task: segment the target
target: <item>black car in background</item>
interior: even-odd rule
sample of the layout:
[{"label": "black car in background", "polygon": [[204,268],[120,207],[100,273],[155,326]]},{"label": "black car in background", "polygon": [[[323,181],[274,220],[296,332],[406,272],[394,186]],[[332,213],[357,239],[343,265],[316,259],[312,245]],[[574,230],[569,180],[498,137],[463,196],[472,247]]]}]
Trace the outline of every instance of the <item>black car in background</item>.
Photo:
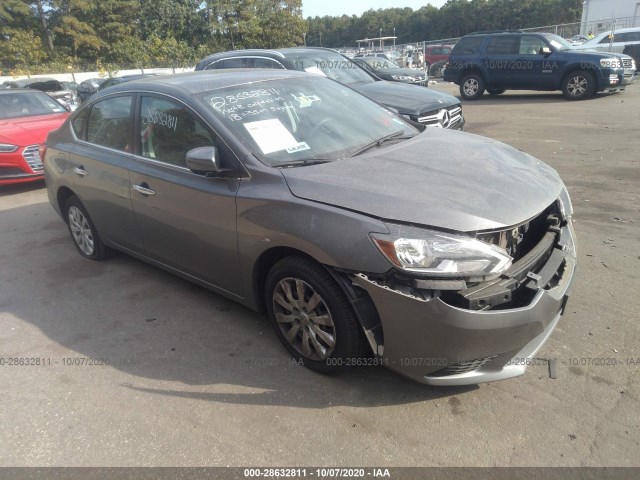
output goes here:
[{"label": "black car in background", "polygon": [[159,74],[151,73],[145,74],[135,74],[109,78],[100,84],[97,91],[101,91],[109,87],[130,81],[137,80],[154,76],[156,76]]},{"label": "black car in background", "polygon": [[424,86],[428,86],[428,77],[425,71],[402,67],[390,60],[374,56],[354,57],[353,61],[366,70],[384,80]]},{"label": "black car in background", "polygon": [[303,71],[327,77],[348,86],[371,99],[392,109],[404,117],[426,126],[461,130],[465,122],[460,101],[451,95],[405,83],[386,81],[373,74],[366,71],[347,57],[333,50],[325,48],[296,47],[276,50],[240,50],[217,53],[209,56],[199,62],[194,70],[209,70],[247,68],[285,69]]},{"label": "black car in background", "polygon": [[91,78],[81,82],[78,86],[77,90],[77,94],[80,102],[84,102],[92,95],[97,92],[99,87],[106,79],[100,78]]}]

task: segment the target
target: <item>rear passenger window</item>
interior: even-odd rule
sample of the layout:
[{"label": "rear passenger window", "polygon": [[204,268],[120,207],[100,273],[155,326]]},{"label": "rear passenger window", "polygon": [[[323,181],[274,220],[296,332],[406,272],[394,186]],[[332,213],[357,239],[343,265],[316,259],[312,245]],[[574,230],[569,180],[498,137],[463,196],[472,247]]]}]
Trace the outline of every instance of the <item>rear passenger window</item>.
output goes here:
[{"label": "rear passenger window", "polygon": [[89,115],[87,125],[86,140],[95,144],[127,152],[131,152],[131,139],[132,127],[131,114],[132,96],[122,96],[103,100],[94,104]]},{"label": "rear passenger window", "polygon": [[210,133],[191,111],[182,105],[175,102],[155,97],[142,97],[140,125],[141,156],[178,166],[186,166],[186,153],[193,148],[214,145],[214,141]]},{"label": "rear passenger window", "polygon": [[518,38],[515,36],[510,36],[498,35],[491,38],[487,46],[487,54],[492,55],[515,55],[517,52],[517,44]]},{"label": "rear passenger window", "polygon": [[485,37],[483,36],[469,36],[461,39],[455,46],[451,54],[458,55],[471,55],[475,54],[482,43]]}]

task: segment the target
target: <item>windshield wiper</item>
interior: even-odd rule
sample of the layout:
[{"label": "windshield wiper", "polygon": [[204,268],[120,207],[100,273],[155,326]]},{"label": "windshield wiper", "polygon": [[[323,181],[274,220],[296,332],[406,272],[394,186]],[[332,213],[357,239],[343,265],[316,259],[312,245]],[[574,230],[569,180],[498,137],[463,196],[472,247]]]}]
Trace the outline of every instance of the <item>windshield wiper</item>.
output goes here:
[{"label": "windshield wiper", "polygon": [[300,160],[283,163],[275,165],[276,168],[286,168],[302,166],[306,166],[319,164],[332,162],[334,160],[314,159],[306,159],[304,160]]},{"label": "windshield wiper", "polygon": [[374,148],[377,148],[381,146],[385,143],[389,141],[401,140],[413,138],[416,135],[405,135],[403,131],[399,131],[376,140],[360,148],[349,156],[352,157],[359,155]]}]

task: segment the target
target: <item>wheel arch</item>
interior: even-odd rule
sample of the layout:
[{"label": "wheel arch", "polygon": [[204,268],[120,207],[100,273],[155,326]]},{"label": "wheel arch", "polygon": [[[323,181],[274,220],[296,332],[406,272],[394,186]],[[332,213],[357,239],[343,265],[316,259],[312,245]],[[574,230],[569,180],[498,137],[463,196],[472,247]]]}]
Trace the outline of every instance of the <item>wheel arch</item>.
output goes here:
[{"label": "wheel arch", "polygon": [[75,196],[75,194],[69,187],[63,186],[58,189],[56,196],[56,200],[60,213],[66,223],[68,219],[65,214],[64,209],[65,204],[70,197]]},{"label": "wheel arch", "polygon": [[347,298],[358,320],[363,335],[374,353],[378,350],[378,345],[383,345],[383,332],[378,313],[373,301],[365,290],[352,284],[347,273],[323,264],[307,253],[292,247],[277,246],[264,251],[258,258],[254,264],[252,281],[255,306],[260,313],[266,313],[265,285],[268,274],[272,267],[279,261],[290,256],[299,256],[309,259],[324,268],[332,277]]}]

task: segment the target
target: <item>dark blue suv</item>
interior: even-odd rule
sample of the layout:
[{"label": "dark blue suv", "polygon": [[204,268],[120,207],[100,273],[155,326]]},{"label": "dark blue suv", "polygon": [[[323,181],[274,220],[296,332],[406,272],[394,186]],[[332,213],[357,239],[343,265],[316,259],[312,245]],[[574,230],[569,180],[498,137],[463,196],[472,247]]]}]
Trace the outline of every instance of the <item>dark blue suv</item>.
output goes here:
[{"label": "dark blue suv", "polygon": [[492,95],[504,93],[507,89],[548,91],[561,90],[566,98],[576,100],[588,98],[601,91],[619,91],[632,82],[636,68],[634,60],[627,55],[602,52],[576,50],[564,39],[554,34],[514,32],[473,33],[462,38],[453,49],[444,73],[444,80],[458,84],[462,98],[469,100],[479,99],[485,90]]}]

